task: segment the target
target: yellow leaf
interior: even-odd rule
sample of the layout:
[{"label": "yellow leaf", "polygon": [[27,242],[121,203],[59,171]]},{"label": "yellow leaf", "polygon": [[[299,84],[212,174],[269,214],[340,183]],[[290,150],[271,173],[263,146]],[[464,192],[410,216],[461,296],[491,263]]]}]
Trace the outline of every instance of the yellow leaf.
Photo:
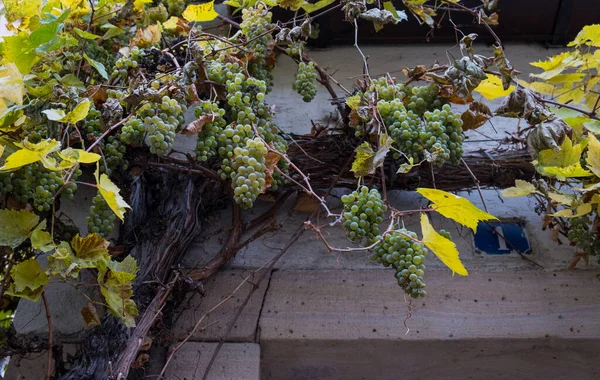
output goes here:
[{"label": "yellow leaf", "polygon": [[592,210],[592,204],[590,203],[584,203],[586,204],[579,205],[576,210],[574,214],[571,209],[564,209],[550,215],[554,217],[565,217],[570,218],[579,217],[587,214],[591,212]]},{"label": "yellow leaf", "polygon": [[506,91],[503,88],[502,80],[498,76],[492,75],[488,75],[488,78],[480,82],[480,84],[474,89],[482,95],[488,100],[491,100],[509,95],[516,87],[511,85]]},{"label": "yellow leaf", "polygon": [[555,92],[556,86],[547,83],[541,82],[532,82],[529,87],[531,89],[537,92],[542,94],[551,95]]},{"label": "yellow leaf", "polygon": [[188,5],[182,15],[186,20],[191,22],[194,21],[204,22],[213,20],[219,15],[214,9],[214,0],[203,4],[198,4]]},{"label": "yellow leaf", "polygon": [[590,172],[582,168],[579,162],[578,163],[571,165],[567,167],[543,167],[544,172],[548,174],[555,175],[558,180],[563,181],[568,178],[589,177],[594,175]]},{"label": "yellow leaf", "polygon": [[470,228],[475,232],[477,228],[479,221],[492,220],[497,220],[497,218],[481,210],[472,204],[471,202],[464,198],[441,190],[424,188],[418,188],[417,192],[427,199],[434,203],[430,206],[437,212],[444,216]]},{"label": "yellow leaf", "polygon": [[526,181],[516,179],[515,183],[515,187],[511,187],[503,190],[501,193],[503,197],[510,198],[524,196],[532,194],[537,192],[537,191],[534,185]]},{"label": "yellow leaf", "polygon": [[585,141],[575,145],[573,145],[572,140],[566,136],[558,152],[552,149],[548,149],[540,151],[538,157],[538,163],[543,167],[549,166],[550,167],[567,167],[579,162],[581,156],[586,146]]},{"label": "yellow leaf", "polygon": [[464,276],[468,276],[468,272],[460,260],[458,251],[454,243],[450,240],[441,235],[433,228],[425,214],[421,214],[421,226],[423,237],[422,243],[429,248],[446,266],[452,270],[452,272]]},{"label": "yellow leaf", "polygon": [[120,190],[109,178],[106,174],[99,175],[99,167],[97,163],[97,169],[95,173],[96,180],[98,189],[100,193],[107,203],[113,212],[122,220],[124,220],[124,215],[126,211],[126,208],[131,208],[124,200],[120,194],[119,195]]},{"label": "yellow leaf", "polygon": [[81,102],[68,113],[61,121],[74,124],[84,119],[88,115],[91,104],[90,99],[86,99]]},{"label": "yellow leaf", "polygon": [[596,176],[600,177],[600,143],[594,135],[590,133],[588,136],[588,151],[586,161],[588,169],[592,171]]},{"label": "yellow leaf", "polygon": [[6,158],[5,166],[0,167],[0,172],[11,171],[19,168],[39,161],[45,159],[47,155],[60,149],[60,142],[53,139],[51,140],[44,140],[37,144],[28,143],[26,140],[22,144],[14,143],[17,147],[21,148]]},{"label": "yellow leaf", "polygon": [[323,8],[335,2],[335,0],[320,0],[313,4],[306,2],[302,5],[302,10],[303,8],[306,13],[311,13],[318,10]]},{"label": "yellow leaf", "polygon": [[138,29],[133,39],[134,43],[139,46],[146,47],[160,42],[161,38],[161,30],[159,24],[155,24],[143,29]]},{"label": "yellow leaf", "polygon": [[370,174],[374,173],[373,165],[373,160],[375,153],[372,148],[369,142],[365,141],[354,150],[356,155],[351,167],[351,171],[354,172],[355,177],[361,177]]},{"label": "yellow leaf", "polygon": [[178,24],[179,18],[174,16],[171,16],[167,21],[162,24],[164,29],[167,30],[171,30],[176,29]]},{"label": "yellow leaf", "polygon": [[543,69],[545,73],[537,74],[532,74],[531,77],[539,78],[545,80],[550,79],[562,73],[568,66],[572,59],[570,52],[564,52],[554,56],[545,61],[531,62],[530,65]]},{"label": "yellow leaf", "polygon": [[574,40],[567,45],[569,46],[575,46],[584,44],[589,45],[596,47],[600,47],[600,24],[595,24],[589,25],[584,26],[580,32],[579,32]]},{"label": "yellow leaf", "polygon": [[346,99],[346,104],[353,110],[357,110],[361,100],[360,95],[355,95],[347,98]]},{"label": "yellow leaf", "polygon": [[571,73],[567,74],[563,74],[557,75],[552,78],[548,80],[548,83],[569,83],[578,82],[582,80],[586,75],[587,74],[581,73]]},{"label": "yellow leaf", "polygon": [[548,192],[548,197],[552,200],[561,204],[567,205],[571,205],[573,202],[575,198],[571,196],[565,195],[560,193]]},{"label": "yellow leaf", "polygon": [[68,148],[63,150],[58,153],[59,156],[63,161],[60,166],[62,168],[68,168],[73,166],[77,163],[91,164],[99,161],[101,156],[95,153],[86,152],[85,150],[79,149]]},{"label": "yellow leaf", "polygon": [[23,76],[20,72],[15,63],[10,62],[0,68],[0,97],[22,106],[25,92],[25,86],[23,80]]},{"label": "yellow leaf", "polygon": [[141,13],[144,9],[144,5],[148,3],[152,3],[152,0],[134,0],[133,7],[134,10]]}]

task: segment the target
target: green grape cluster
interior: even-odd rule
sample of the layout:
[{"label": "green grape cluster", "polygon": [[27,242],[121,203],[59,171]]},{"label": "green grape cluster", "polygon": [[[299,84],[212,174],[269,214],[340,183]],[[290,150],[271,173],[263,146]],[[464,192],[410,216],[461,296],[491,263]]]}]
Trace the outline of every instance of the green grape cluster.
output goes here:
[{"label": "green grape cluster", "polygon": [[262,190],[266,183],[266,171],[265,160],[268,150],[264,143],[258,138],[246,140],[246,147],[238,147],[234,148],[234,156],[232,162],[232,187],[234,191],[234,200],[244,208],[250,208]]},{"label": "green grape cluster", "polygon": [[245,147],[248,139],[252,137],[253,133],[252,125],[247,124],[243,125],[234,123],[229,125],[221,131],[217,138],[218,146],[218,154],[222,159],[221,166],[218,172],[220,176],[223,180],[231,179],[234,174],[232,167],[235,147]]},{"label": "green grape cluster", "polygon": [[344,205],[343,215],[342,213],[343,225],[350,240],[357,244],[362,244],[365,238],[369,244],[380,234],[379,224],[383,222],[383,217],[387,211],[387,206],[383,203],[380,193],[375,189],[370,189],[363,185],[359,190],[354,191],[350,194],[342,196],[341,200]]},{"label": "green grape cluster", "polygon": [[204,125],[201,132],[198,133],[197,138],[197,142],[195,152],[199,160],[206,161],[217,153],[218,143],[217,138],[222,131],[226,124],[224,117],[225,113],[224,109],[220,108],[218,103],[210,101],[202,101],[194,111],[196,117],[199,118],[206,114],[219,115],[216,117],[212,117]]},{"label": "green grape cluster", "polygon": [[134,116],[127,121],[123,126],[121,130],[120,138],[123,143],[130,145],[137,145],[142,143],[145,135],[145,129],[143,120],[139,117]]},{"label": "green grape cluster", "polygon": [[125,160],[124,156],[126,152],[126,147],[120,139],[118,135],[110,135],[103,144],[103,164],[100,165],[100,169],[110,176],[115,171],[126,170],[129,163]]},{"label": "green grape cluster", "polygon": [[187,2],[184,0],[168,0],[166,1],[169,15],[178,17],[182,14],[186,7]]},{"label": "green grape cluster", "polygon": [[111,75],[111,79],[119,78],[123,79],[127,78],[129,69],[134,69],[138,67],[141,56],[144,51],[136,46],[132,47],[129,56],[126,57],[124,56],[118,59],[115,63],[115,68]]},{"label": "green grape cluster", "polygon": [[425,268],[424,262],[427,250],[422,243],[415,241],[417,237],[416,233],[405,229],[401,229],[387,234],[376,247],[370,259],[382,264],[386,267],[390,266],[396,270],[395,276],[399,284],[406,293],[415,299],[426,295],[425,289],[426,285],[423,280]]},{"label": "green grape cluster", "polygon": [[[10,179],[10,185],[6,184],[4,186],[6,190],[10,189],[11,193],[16,200],[24,203],[31,202],[33,208],[40,212],[47,212],[51,210],[55,195],[59,189],[63,188],[64,182],[59,173],[45,168],[40,162],[25,166],[13,173]],[[75,183],[71,182],[62,189],[61,196],[67,199],[72,199],[77,187]],[[82,174],[78,168],[72,177],[72,181]]]},{"label": "green grape cluster", "polygon": [[251,76],[257,79],[266,83],[265,93],[269,93],[272,89],[273,83],[273,77],[272,73],[273,67],[267,63],[266,59],[260,58],[261,59],[256,59],[248,63],[248,71]]},{"label": "green grape cluster", "polygon": [[174,99],[167,96],[163,96],[160,103],[147,103],[141,106],[136,113],[136,116],[127,121],[123,127],[120,137],[121,141],[127,144],[138,144],[145,141],[153,154],[163,156],[170,152],[175,138],[176,133],[184,123],[184,114],[187,109],[186,105]]},{"label": "green grape cluster", "polygon": [[22,126],[24,133],[27,137],[28,141],[34,143],[38,143],[42,140],[48,138],[48,127],[46,124],[38,122],[29,118],[28,117],[26,121]]},{"label": "green grape cluster", "polygon": [[248,42],[247,44],[247,48],[253,51],[253,58],[265,58],[269,53],[269,46],[272,39],[271,33],[266,33],[270,30],[274,29],[274,25],[271,23],[272,15],[265,4],[259,2],[254,7],[242,9],[242,22],[240,25],[240,30]]},{"label": "green grape cluster", "polygon": [[313,62],[305,63],[300,61],[293,85],[293,89],[299,94],[300,94],[305,102],[310,102],[315,97],[317,92],[317,87],[316,82],[317,74]]},{"label": "green grape cluster", "polygon": [[463,153],[463,145],[464,135],[462,129],[463,122],[461,118],[460,114],[452,112],[449,104],[444,104],[441,110],[437,109],[431,112],[427,111],[423,114],[427,125],[420,131],[419,136],[424,147],[427,151],[433,154],[433,163],[442,164],[445,162],[458,163],[462,157]]},{"label": "green grape cluster", "polygon": [[292,41],[294,42],[290,42],[286,48],[286,54],[291,57],[294,58],[299,58],[302,53],[303,52],[305,47],[305,43],[301,41]]},{"label": "green grape cluster", "polygon": [[385,76],[372,80],[368,91],[377,93],[377,99],[387,101],[391,101],[395,99],[403,99],[407,91],[403,83],[396,83],[394,79],[389,79]]},{"label": "green grape cluster", "polygon": [[[115,63],[115,58],[113,53],[105,48],[98,40],[87,40],[87,43],[85,45],[85,53],[91,58],[98,62],[102,63],[104,67],[108,70],[112,69]],[[109,46],[111,44],[106,44]],[[99,79],[99,73],[98,76]]]},{"label": "green grape cluster", "polygon": [[89,134],[93,135],[94,137],[98,137],[102,134],[101,123],[101,111],[97,109],[94,105],[92,105],[84,121],[84,125],[85,131]]},{"label": "green grape cluster", "polygon": [[161,22],[161,23],[167,21],[169,17],[169,13],[167,12],[167,8],[161,3],[156,6],[152,7],[146,9],[146,14],[151,24],[152,23]]},{"label": "green grape cluster", "polygon": [[92,199],[92,205],[90,209],[88,217],[86,217],[86,221],[89,233],[96,233],[101,236],[105,237],[113,231],[116,216],[100,193],[98,194]]},{"label": "green grape cluster", "polygon": [[418,161],[424,150],[423,145],[420,139],[420,133],[422,130],[422,124],[420,118],[412,111],[407,111],[401,99],[397,98],[390,101],[380,100],[377,105],[380,114],[387,128],[389,135],[394,141],[396,149],[393,153],[393,158],[398,159],[402,157],[398,151],[402,152],[406,157],[412,158]]},{"label": "green grape cluster", "polygon": [[0,197],[2,197],[8,193],[12,193],[13,189],[11,178],[11,174],[9,173],[0,173]]},{"label": "green grape cluster", "polygon": [[411,110],[421,117],[425,111],[431,111],[435,109],[440,109],[443,105],[447,103],[447,100],[439,96],[440,87],[436,83],[432,83],[422,86],[415,86],[409,89],[410,91],[405,98],[407,110]]},{"label": "green grape cluster", "polygon": [[594,231],[590,228],[591,222],[589,216],[585,215],[585,216],[573,218],[570,219],[570,228],[567,235],[569,241],[589,255],[596,256],[600,255],[600,239]]},{"label": "green grape cluster", "polygon": [[217,83],[225,84],[228,79],[233,79],[236,74],[242,72],[243,68],[239,63],[235,62],[231,62],[223,63],[216,60],[206,62],[206,67],[208,79]]}]

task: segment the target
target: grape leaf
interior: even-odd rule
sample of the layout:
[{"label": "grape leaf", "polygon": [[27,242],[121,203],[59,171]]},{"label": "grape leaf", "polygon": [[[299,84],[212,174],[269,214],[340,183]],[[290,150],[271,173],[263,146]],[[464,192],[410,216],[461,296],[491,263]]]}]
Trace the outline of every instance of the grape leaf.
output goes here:
[{"label": "grape leaf", "polygon": [[23,80],[23,76],[15,64],[12,62],[0,67],[0,97],[19,105],[23,105],[23,98],[25,94],[25,86]]},{"label": "grape leaf", "polygon": [[[84,52],[84,57],[91,67],[93,67],[101,76],[103,78],[108,81],[108,75],[105,67],[102,63],[91,58],[86,54]],[[109,34],[109,32],[114,29],[110,29],[105,35],[105,36]],[[119,31],[120,33],[120,28]]]},{"label": "grape leaf", "polygon": [[188,5],[182,14],[183,18],[190,22],[195,21],[205,22],[214,20],[219,14],[214,10],[214,0],[201,4],[196,4]]},{"label": "grape leaf", "polygon": [[144,5],[148,3],[152,3],[152,0],[134,0],[133,5],[133,9],[136,11],[140,13],[143,12],[144,8]]},{"label": "grape leaf", "polygon": [[100,36],[94,34],[86,31],[84,31],[76,27],[73,29],[77,35],[78,35],[84,39],[90,40],[94,40],[98,38],[100,38]]},{"label": "grape leaf", "polygon": [[397,22],[406,21],[408,21],[408,17],[405,11],[398,11],[394,6],[392,2],[393,1],[387,1],[382,5],[384,5],[384,9],[392,13],[396,19]]},{"label": "grape leaf", "polygon": [[0,172],[14,170],[26,165],[34,163],[46,158],[47,155],[60,149],[60,142],[53,139],[51,140],[44,140],[36,144],[30,143],[25,140],[21,143],[14,143],[17,147],[21,148],[7,157],[4,166],[0,167]]},{"label": "grape leaf", "polygon": [[77,278],[80,270],[80,268],[75,261],[75,257],[69,244],[63,241],[56,248],[52,255],[48,256],[48,261],[49,271],[52,275],[59,276],[65,279],[70,278]]},{"label": "grape leaf", "polygon": [[106,174],[99,175],[99,167],[97,163],[97,169],[95,175],[96,180],[98,189],[100,193],[107,203],[113,212],[122,220],[124,219],[124,213],[126,212],[126,208],[131,208],[124,200],[120,194],[119,195],[120,190],[109,178]]},{"label": "grape leaf", "polygon": [[88,115],[91,104],[90,99],[85,99],[75,107],[60,121],[74,124],[84,119]]},{"label": "grape leaf", "polygon": [[311,13],[321,9],[335,2],[335,0],[319,0],[313,4],[306,2],[301,6],[303,10],[307,13]]},{"label": "grape leaf", "polygon": [[162,23],[162,25],[165,30],[171,30],[176,29],[178,24],[179,18],[174,16],[171,16],[166,22]]},{"label": "grape leaf", "polygon": [[468,272],[460,260],[458,251],[454,243],[450,240],[439,234],[431,225],[427,216],[423,213],[421,216],[421,226],[423,237],[422,243],[431,250],[447,267],[451,269],[453,273],[457,273],[463,276],[468,276]]},{"label": "grape leaf", "polygon": [[30,237],[32,246],[34,249],[38,249],[44,252],[48,252],[54,249],[55,247],[52,237],[49,232],[37,229],[32,232]]},{"label": "grape leaf", "polygon": [[94,163],[100,160],[101,156],[95,153],[87,152],[85,150],[79,149],[68,148],[58,152],[58,156],[63,160],[60,164],[60,169],[66,169],[72,167],[77,163],[81,163],[88,164]]},{"label": "grape leaf", "polygon": [[100,325],[101,322],[96,309],[93,303],[89,302],[86,306],[82,308],[81,312],[80,312],[83,318],[84,322],[84,328],[87,328]]},{"label": "grape leaf", "polygon": [[6,246],[14,248],[23,243],[29,236],[31,232],[39,223],[39,216],[27,210],[20,210],[0,209],[0,246]]},{"label": "grape leaf", "polygon": [[595,24],[591,25],[585,25],[582,29],[577,35],[573,41],[568,44],[568,46],[576,46],[584,44],[596,47],[600,47],[600,24]]},{"label": "grape leaf", "polygon": [[559,193],[552,192],[548,192],[548,197],[552,200],[561,204],[567,205],[571,205],[575,199],[573,196],[570,196]]},{"label": "grape leaf", "polygon": [[540,151],[538,157],[538,164],[543,167],[547,166],[558,167],[567,167],[579,162],[584,149],[585,149],[586,145],[583,141],[573,146],[572,140],[566,135],[564,140],[557,151],[553,149],[548,149]]},{"label": "grape leaf", "polygon": [[488,100],[493,100],[500,97],[504,97],[510,94],[515,88],[515,86],[509,86],[507,90],[504,90],[502,80],[498,76],[494,75],[488,75],[486,79],[482,80],[478,86],[473,90],[478,92]]},{"label": "grape leaf", "polygon": [[544,172],[543,174],[548,175],[548,174],[556,176],[557,180],[563,181],[568,178],[572,178],[587,177],[593,176],[593,173],[583,168],[579,162],[578,163],[565,167],[544,167],[542,168]]},{"label": "grape leaf", "polygon": [[131,298],[133,294],[132,282],[135,277],[135,273],[137,270],[137,265],[130,255],[121,263],[110,262],[108,267],[104,270],[99,272],[98,281],[101,293],[105,299],[111,313],[121,318],[127,327],[135,327],[135,318],[138,314],[137,306]]},{"label": "grape leaf", "polygon": [[476,232],[479,221],[492,220],[497,220],[497,218],[481,210],[472,204],[471,202],[464,198],[441,190],[424,188],[418,188],[417,192],[427,199],[434,203],[430,206],[437,212],[444,216],[470,228]]},{"label": "grape leaf", "polygon": [[561,210],[555,213],[550,215],[554,217],[563,217],[570,218],[579,217],[587,214],[591,212],[592,210],[592,204],[590,203],[585,203],[583,204],[578,206],[574,212],[569,208]]},{"label": "grape leaf", "polygon": [[71,246],[75,252],[76,263],[79,268],[93,268],[102,263],[106,263],[110,261],[110,257],[108,251],[109,242],[97,234],[93,233],[81,239],[80,235],[76,235],[71,242]]},{"label": "grape leaf", "polygon": [[60,121],[64,119],[66,115],[63,109],[48,109],[47,110],[43,110],[42,113],[45,114],[48,119],[54,121]]},{"label": "grape leaf", "polygon": [[586,161],[588,169],[592,171],[596,176],[600,177],[600,143],[594,135],[590,133],[588,136],[588,149]]},{"label": "grape leaf", "polygon": [[369,142],[365,141],[356,148],[355,151],[356,156],[353,162],[351,167],[351,171],[354,172],[355,177],[361,177],[367,175],[372,171],[371,167],[372,167],[373,158],[375,154]]},{"label": "grape leaf", "polygon": [[510,198],[530,195],[530,194],[534,193],[538,193],[534,185],[526,181],[521,180],[517,179],[515,182],[515,187],[512,187],[502,190],[501,193],[503,197]]},{"label": "grape leaf", "polygon": [[12,294],[17,296],[36,300],[42,292],[44,288],[44,286],[48,284],[49,278],[36,260],[33,258],[22,262],[12,267],[11,272],[11,277],[13,281]]},{"label": "grape leaf", "polygon": [[[115,25],[108,23],[105,24],[104,24],[99,28],[107,30],[106,31],[105,33],[102,37],[103,40],[108,40],[122,33],[122,29]],[[94,61],[101,65],[102,69],[103,69],[105,74],[103,75],[100,71],[98,67],[94,66],[94,65],[90,60],[88,56],[86,59],[90,64],[91,65],[99,71],[102,76],[106,75],[106,71],[103,64],[99,63],[101,62]],[[104,79],[108,79],[107,77]]]}]

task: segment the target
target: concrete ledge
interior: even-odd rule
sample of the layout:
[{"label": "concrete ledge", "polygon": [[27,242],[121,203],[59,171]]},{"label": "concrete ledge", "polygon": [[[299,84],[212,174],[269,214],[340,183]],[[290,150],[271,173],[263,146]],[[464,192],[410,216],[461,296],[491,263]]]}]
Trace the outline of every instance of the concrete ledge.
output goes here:
[{"label": "concrete ledge", "polygon": [[[24,358],[11,358],[4,380],[36,380],[45,379],[47,372],[47,357],[48,353],[46,351]],[[65,344],[63,347],[63,359],[66,359],[67,354],[71,355],[76,354],[77,346],[73,344]]]},{"label": "concrete ledge", "polygon": [[597,379],[600,374],[600,321],[597,316],[600,305],[600,292],[589,290],[599,286],[595,271],[546,273],[542,271],[473,273],[468,277],[452,277],[448,271],[429,270],[426,274],[429,295],[425,299],[414,300],[409,304],[400,288],[394,285],[393,272],[377,270],[277,271],[273,273],[259,324],[264,379],[398,379],[400,375],[408,379],[529,379],[538,378],[567,379]]},{"label": "concrete ledge", "polygon": [[548,273],[542,271],[473,273],[469,277],[451,276],[449,271],[429,271],[424,275],[429,296],[411,302],[411,318],[406,321],[410,331],[407,335],[404,323],[409,306],[403,292],[395,283],[392,270],[384,270],[328,271],[277,271],[272,274],[270,289],[266,297],[259,325],[261,330],[261,342],[271,340],[318,339],[322,340],[359,339],[445,340],[487,338],[541,338],[546,337],[600,339],[600,320],[597,316],[600,305],[600,292],[590,290],[598,286],[596,272],[588,271]]},{"label": "concrete ledge", "polygon": [[[174,326],[173,333],[182,338],[191,331],[198,320],[205,313],[231,294],[252,271],[234,270],[228,270],[219,273],[209,279],[205,283],[206,296],[195,295],[189,304],[182,306],[186,308]],[[203,322],[200,328],[207,326],[204,330],[197,330],[193,336],[192,340],[211,341],[217,341],[222,338],[238,309],[254,285],[251,278],[236,293],[233,297],[208,316]],[[236,341],[251,342],[255,340],[258,320],[269,278],[265,278],[241,314],[226,341]]]},{"label": "concrete ledge", "polygon": [[[260,356],[260,348],[258,344],[248,343],[227,343],[222,346],[215,362],[212,367],[208,377],[209,380],[259,380]],[[218,343],[188,343],[181,348],[175,355],[165,375],[165,379],[174,379],[197,380],[201,379],[215,349]]]}]

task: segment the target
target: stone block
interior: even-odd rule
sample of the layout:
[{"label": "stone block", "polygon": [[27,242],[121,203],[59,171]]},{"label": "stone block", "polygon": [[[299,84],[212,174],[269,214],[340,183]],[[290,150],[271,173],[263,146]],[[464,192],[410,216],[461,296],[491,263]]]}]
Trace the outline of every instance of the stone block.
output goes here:
[{"label": "stone block", "polygon": [[[258,344],[250,343],[225,343],[221,348],[219,353],[209,373],[208,380],[259,380],[260,356],[260,348]],[[176,353],[165,374],[165,379],[200,380],[218,344],[216,343],[190,343],[186,344]]]}]

